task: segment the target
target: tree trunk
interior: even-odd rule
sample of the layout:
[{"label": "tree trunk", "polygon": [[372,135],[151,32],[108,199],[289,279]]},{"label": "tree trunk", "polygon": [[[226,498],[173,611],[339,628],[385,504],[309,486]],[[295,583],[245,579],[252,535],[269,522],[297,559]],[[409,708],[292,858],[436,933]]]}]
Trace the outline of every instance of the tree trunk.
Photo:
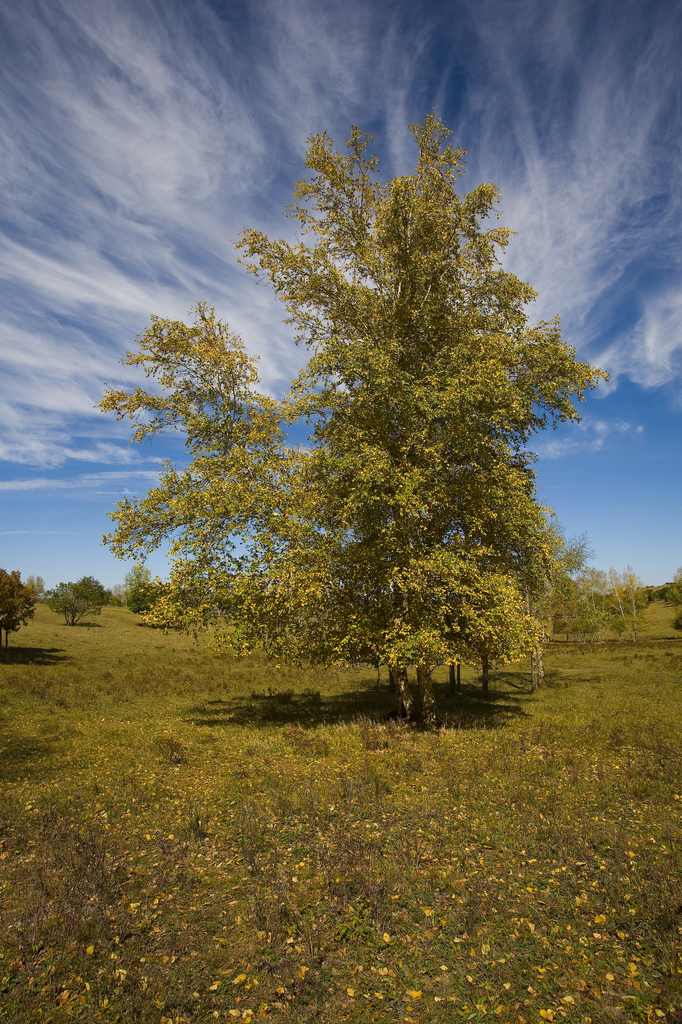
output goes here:
[{"label": "tree trunk", "polygon": [[451,697],[457,696],[461,696],[461,674],[460,676],[461,665],[459,661],[458,662],[449,664],[449,680],[450,688],[449,693]]},{"label": "tree trunk", "polygon": [[538,670],[537,649],[535,649],[530,653],[531,676],[531,692],[536,693],[539,688],[539,675]]},{"label": "tree trunk", "polygon": [[489,659],[487,655],[484,655],[482,659],[482,696],[487,697],[489,693]]},{"label": "tree trunk", "polygon": [[423,665],[418,665],[417,670],[418,692],[419,696],[420,716],[421,721],[426,725],[430,727],[435,727],[442,723],[438,715],[431,676],[432,670],[429,666]]},{"label": "tree trunk", "polygon": [[541,688],[544,684],[545,676],[544,670],[543,653],[541,648],[537,648],[536,653],[537,665],[538,679],[538,683]]},{"label": "tree trunk", "polygon": [[389,692],[392,694],[396,692],[396,684],[393,673],[393,669],[391,665],[388,666],[389,676]]},{"label": "tree trunk", "polygon": [[414,706],[411,692],[409,687],[406,667],[403,666],[391,665],[390,670],[395,683],[397,696],[397,709],[399,717],[410,718],[413,716]]}]

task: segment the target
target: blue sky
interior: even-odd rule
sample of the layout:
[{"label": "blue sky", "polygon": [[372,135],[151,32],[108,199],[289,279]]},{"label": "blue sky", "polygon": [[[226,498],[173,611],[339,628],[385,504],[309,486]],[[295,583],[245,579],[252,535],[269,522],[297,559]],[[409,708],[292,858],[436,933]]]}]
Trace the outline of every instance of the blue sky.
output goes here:
[{"label": "blue sky", "polygon": [[[118,361],[153,314],[182,319],[195,300],[208,300],[259,358],[264,387],[280,395],[304,359],[271,295],[238,267],[232,242],[245,226],[288,238],[294,228],[280,214],[302,169],[308,135],[327,129],[340,146],[352,122],[374,132],[383,176],[410,172],[416,149],[406,126],[434,109],[454,131],[453,143],[469,150],[464,189],[490,179],[501,188],[504,221],[517,231],[504,263],[539,291],[532,318],[562,317],[564,336],[585,358],[610,371],[612,381],[582,406],[583,423],[539,436],[536,441],[539,497],[555,508],[569,536],[588,532],[599,567],[631,565],[647,584],[669,581],[682,560],[682,442],[682,217],[682,9],[671,1],[457,0],[453,3],[297,0],[222,3],[193,0],[20,0],[0,12],[1,272],[5,284],[0,312],[0,566],[43,576],[49,585],[91,573],[110,586],[128,569],[99,544],[112,507],[124,494],[142,494],[154,481],[162,458],[183,453],[160,441],[130,448],[128,428],[94,409],[105,385],[131,386],[136,380]],[[162,552],[147,561],[153,572],[165,575],[167,563]]]}]

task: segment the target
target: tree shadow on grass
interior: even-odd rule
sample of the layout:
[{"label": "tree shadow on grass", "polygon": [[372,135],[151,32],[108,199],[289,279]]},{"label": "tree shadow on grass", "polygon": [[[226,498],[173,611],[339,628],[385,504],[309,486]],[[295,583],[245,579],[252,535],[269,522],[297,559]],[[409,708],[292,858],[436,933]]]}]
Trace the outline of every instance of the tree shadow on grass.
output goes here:
[{"label": "tree shadow on grass", "polygon": [[496,670],[494,674],[491,678],[491,687],[501,684],[508,686],[519,692],[526,693],[531,693],[531,683],[530,672],[525,673],[500,670]]},{"label": "tree shadow on grass", "polygon": [[70,660],[70,656],[64,649],[56,648],[25,647],[11,646],[0,651],[0,666],[5,665],[53,665],[63,661]]},{"label": "tree shadow on grass", "polygon": [[[244,726],[296,725],[312,728],[325,724],[339,724],[363,717],[379,723],[387,721],[395,711],[395,696],[384,687],[368,686],[330,695],[322,695],[318,690],[292,691],[254,691],[250,694],[206,701],[189,708],[185,721],[201,728]],[[485,701],[473,687],[467,687],[462,697],[446,700],[447,686],[435,686],[440,713],[447,728],[491,728],[500,727],[513,718],[527,715],[514,694],[494,693]]]},{"label": "tree shadow on grass", "polygon": [[51,757],[54,746],[54,741],[33,736],[14,735],[10,734],[0,734],[0,781],[7,783],[30,777],[37,777],[54,770],[54,764]]},{"label": "tree shadow on grass", "polygon": [[489,695],[486,699],[481,692],[480,685],[463,684],[461,695],[450,695],[449,684],[444,684],[433,686],[440,713],[447,727],[459,729],[492,728],[500,728],[514,720],[529,717],[529,713],[524,707],[526,691],[519,687],[520,693],[510,693],[496,688],[497,678],[491,678]]},{"label": "tree shadow on grass", "polygon": [[350,720],[359,716],[381,719],[393,709],[394,701],[391,696],[380,691],[362,688],[324,697],[318,690],[292,691],[254,691],[250,694],[226,699],[206,701],[190,708],[187,721],[199,727],[285,725],[294,724],[310,727]]}]

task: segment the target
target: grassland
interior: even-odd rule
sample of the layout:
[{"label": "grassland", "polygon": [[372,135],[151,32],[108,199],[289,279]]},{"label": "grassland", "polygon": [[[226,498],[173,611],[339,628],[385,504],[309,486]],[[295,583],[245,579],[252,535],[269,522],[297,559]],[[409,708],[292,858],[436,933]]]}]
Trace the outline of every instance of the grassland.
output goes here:
[{"label": "grassland", "polygon": [[279,668],[256,658],[240,663],[217,659],[191,640],[146,629],[126,610],[108,609],[90,624],[68,628],[43,606],[0,659],[0,924],[0,1019],[20,1022],[113,1021],[155,1023],[273,1018],[294,1021],[496,1021],[506,1023],[682,1020],[682,645],[670,628],[672,609],[660,604],[653,632],[637,644],[549,645],[547,687],[529,694],[529,666],[523,663],[492,675],[490,700],[482,702],[474,671],[463,671],[463,697],[448,699],[444,672],[437,688],[448,727],[433,734],[385,721],[393,702],[385,681],[370,671],[322,673]]}]

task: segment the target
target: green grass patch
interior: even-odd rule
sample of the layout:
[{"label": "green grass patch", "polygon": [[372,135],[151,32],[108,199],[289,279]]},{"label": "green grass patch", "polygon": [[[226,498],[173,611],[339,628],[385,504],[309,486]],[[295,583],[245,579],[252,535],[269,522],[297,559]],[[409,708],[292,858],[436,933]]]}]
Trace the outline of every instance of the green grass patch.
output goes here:
[{"label": "green grass patch", "polygon": [[291,1021],[499,1021],[505,1023],[682,1020],[682,645],[668,625],[671,608],[657,609],[660,624],[639,644],[548,645],[546,688],[532,696],[527,662],[491,674],[491,699],[483,702],[476,673],[464,669],[462,698],[448,698],[447,671],[435,674],[446,729],[431,734],[388,720],[393,704],[385,673],[296,671],[255,658],[242,662],[216,658],[190,639],[147,629],[125,609],[105,609],[96,624],[66,627],[42,605],[0,661],[0,1020],[21,1021],[185,1022],[283,1017]]}]

